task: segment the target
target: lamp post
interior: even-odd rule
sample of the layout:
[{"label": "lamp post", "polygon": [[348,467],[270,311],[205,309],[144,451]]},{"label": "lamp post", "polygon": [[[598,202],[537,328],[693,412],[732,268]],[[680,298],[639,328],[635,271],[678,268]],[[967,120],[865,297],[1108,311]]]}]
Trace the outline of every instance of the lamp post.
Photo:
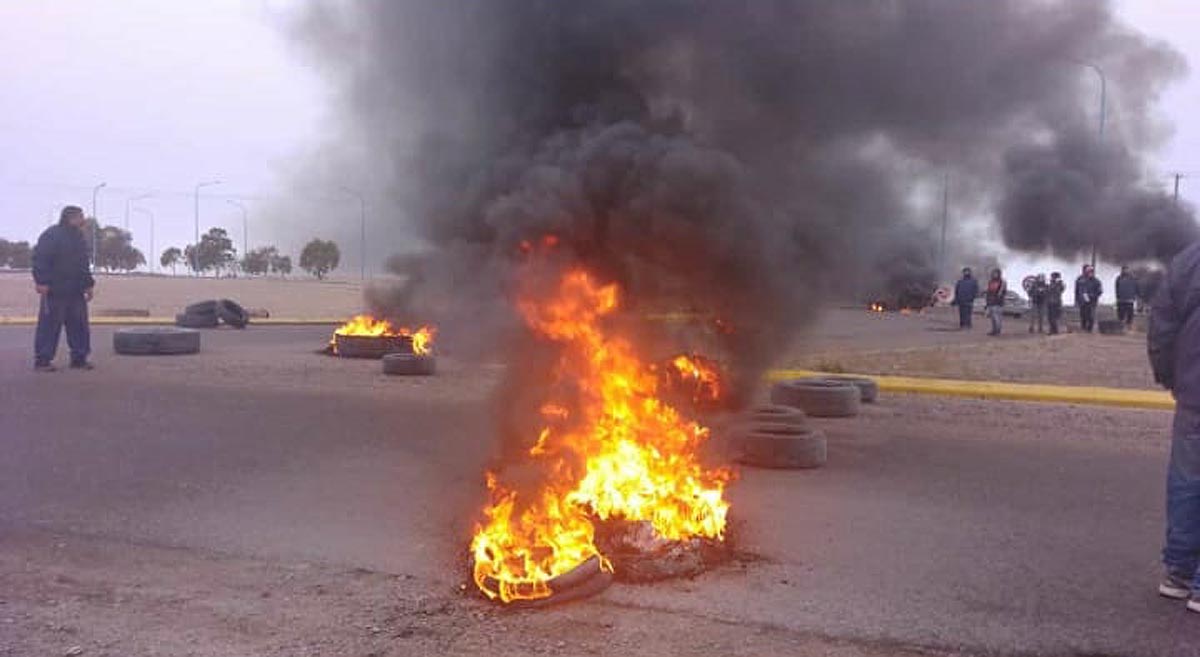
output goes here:
[{"label": "lamp post", "polygon": [[[1085,61],[1076,61],[1076,63],[1095,72],[1099,79],[1100,83],[1098,136],[1101,143],[1104,141],[1106,122],[1106,108],[1107,82],[1105,73],[1102,67],[1094,63]],[[1091,267],[1095,268],[1097,260],[1097,248],[1095,243],[1093,243],[1091,261]]]},{"label": "lamp post", "polygon": [[92,193],[92,217],[93,221],[92,232],[92,261],[91,265],[93,270],[95,269],[98,252],[99,226],[97,215],[97,206],[99,193],[101,189],[107,186],[107,182],[102,182],[94,187]]},{"label": "lamp post", "polygon": [[150,249],[148,263],[151,274],[155,272],[156,253],[155,240],[155,215],[151,210],[139,207],[135,207],[132,211],[148,215],[150,223]]},{"label": "lamp post", "polygon": [[232,199],[227,199],[227,203],[239,209],[242,215],[243,241],[243,247],[242,251],[243,259],[248,253],[248,241],[247,218],[247,209],[245,205],[239,201]]},{"label": "lamp post", "polygon": [[198,261],[200,241],[199,205],[200,193],[201,188],[221,184],[220,180],[203,181],[195,185],[194,192],[194,228],[195,240],[193,245],[191,263],[194,276],[199,276]]},{"label": "lamp post", "polygon": [[339,188],[347,194],[355,198],[359,201],[360,209],[360,278],[365,281],[366,275],[366,263],[367,259],[366,250],[366,202],[364,196],[359,192],[344,186]]},{"label": "lamp post", "polygon": [[143,194],[136,196],[127,198],[125,203],[124,226],[125,231],[129,231],[129,216],[132,202],[149,198],[153,196],[152,194]]}]

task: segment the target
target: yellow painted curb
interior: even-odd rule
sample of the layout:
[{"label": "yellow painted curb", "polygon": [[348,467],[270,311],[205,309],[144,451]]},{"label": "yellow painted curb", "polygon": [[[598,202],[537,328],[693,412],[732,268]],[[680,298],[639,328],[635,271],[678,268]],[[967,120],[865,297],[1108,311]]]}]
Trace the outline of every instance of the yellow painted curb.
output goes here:
[{"label": "yellow painted curb", "polygon": [[[271,318],[254,318],[250,320],[251,325],[266,325],[270,326],[293,325],[340,325],[346,322],[345,318],[338,319],[326,318],[299,318],[273,317]],[[89,323],[93,325],[174,325],[174,318],[162,317],[92,317]],[[36,325],[36,317],[0,317],[0,326],[29,326]]]},{"label": "yellow painted curb", "polygon": [[[979,381],[872,375],[856,375],[870,378],[876,381],[882,391],[972,398],[1096,405],[1159,410],[1172,410],[1176,407],[1173,397],[1165,391],[1110,388],[1104,387],[1012,383],[993,381]],[[806,370],[772,370],[767,375],[768,380],[777,381],[786,379],[828,375],[830,374]]]}]

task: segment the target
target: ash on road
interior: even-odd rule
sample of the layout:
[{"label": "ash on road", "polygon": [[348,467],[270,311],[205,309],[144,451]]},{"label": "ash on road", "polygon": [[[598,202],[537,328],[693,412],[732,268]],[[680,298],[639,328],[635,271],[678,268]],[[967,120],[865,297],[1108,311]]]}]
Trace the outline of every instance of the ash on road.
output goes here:
[{"label": "ash on road", "polygon": [[[857,419],[820,421],[831,442],[828,468],[808,472],[744,471],[732,490],[735,540],[743,558],[695,579],[640,586],[616,585],[596,599],[542,612],[513,613],[485,603],[466,590],[465,548],[482,495],[480,471],[491,454],[489,396],[499,369],[446,357],[440,376],[418,380],[384,377],[375,362],[324,358],[313,353],[329,336],[325,326],[206,332],[202,354],[176,358],[124,358],[110,354],[107,330],[96,330],[98,371],[36,374],[28,370],[30,328],[0,330],[0,655],[64,654],[78,645],[85,655],[189,655],[632,654],[772,655],[1023,654],[1199,655],[1200,620],[1154,595],[1169,413],[886,396]],[[886,347],[918,347],[889,338]]]}]

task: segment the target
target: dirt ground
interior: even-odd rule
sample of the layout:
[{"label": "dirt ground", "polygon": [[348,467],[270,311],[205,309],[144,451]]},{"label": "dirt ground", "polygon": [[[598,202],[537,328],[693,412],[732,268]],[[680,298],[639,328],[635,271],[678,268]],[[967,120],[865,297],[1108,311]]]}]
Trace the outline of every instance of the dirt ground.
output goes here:
[{"label": "dirt ground", "polygon": [[[146,310],[150,315],[170,317],[179,312],[189,303],[211,298],[231,298],[248,308],[268,310],[272,316],[292,318],[318,318],[343,317],[362,311],[362,285],[360,281],[335,280],[317,281],[306,276],[299,276],[285,280],[277,278],[194,278],[185,276],[99,275],[92,310],[93,316],[101,316],[112,310]],[[37,314],[37,298],[28,273],[0,273],[0,317],[28,317]]]}]

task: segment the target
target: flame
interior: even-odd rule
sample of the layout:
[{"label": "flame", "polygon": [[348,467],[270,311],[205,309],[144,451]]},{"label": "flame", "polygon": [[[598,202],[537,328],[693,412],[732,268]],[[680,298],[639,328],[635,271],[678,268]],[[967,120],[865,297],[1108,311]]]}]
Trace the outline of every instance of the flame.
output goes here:
[{"label": "flame", "polygon": [[722,392],[719,369],[714,362],[704,357],[692,354],[684,354],[675,357],[670,363],[676,374],[687,386],[692,392],[693,401],[697,403],[714,402],[720,400]]},{"label": "flame", "polygon": [[336,330],[330,340],[330,345],[336,354],[336,336],[397,337],[411,337],[413,350],[416,355],[427,355],[431,353],[434,339],[436,335],[436,327],[423,326],[414,330],[407,327],[396,327],[386,319],[378,319],[368,314],[361,314],[355,316]]},{"label": "flame", "polygon": [[471,543],[475,583],[488,597],[506,602],[551,596],[551,580],[597,555],[605,571],[613,568],[595,545],[595,520],[619,519],[648,523],[662,539],[675,541],[698,537],[723,539],[729,505],[722,496],[731,474],[725,470],[705,470],[697,460],[697,449],[708,436],[707,429],[688,419],[656,396],[657,378],[654,369],[638,359],[630,342],[609,332],[602,321],[618,309],[617,286],[598,284],[587,272],[575,270],[566,273],[549,299],[521,298],[518,305],[527,325],[540,336],[556,343],[561,349],[554,376],[566,391],[544,401],[539,413],[546,423],[527,456],[546,476],[540,488],[531,492],[505,486],[495,474],[488,473],[489,500]]},{"label": "flame", "polygon": [[877,302],[870,304],[869,309],[870,311],[878,313],[882,313],[886,311],[884,304]]}]

